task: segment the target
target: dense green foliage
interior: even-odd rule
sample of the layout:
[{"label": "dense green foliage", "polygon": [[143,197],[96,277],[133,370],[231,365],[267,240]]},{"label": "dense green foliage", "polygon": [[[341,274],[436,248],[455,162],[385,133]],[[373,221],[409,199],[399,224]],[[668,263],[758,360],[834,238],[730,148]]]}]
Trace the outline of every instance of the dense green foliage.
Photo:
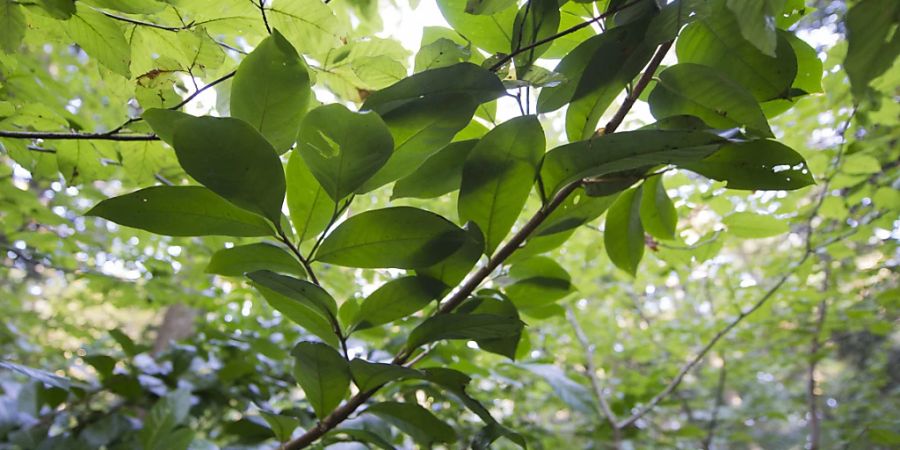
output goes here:
[{"label": "dense green foliage", "polygon": [[[447,27],[411,25],[413,11],[435,6],[356,0],[0,0],[0,291],[5,319],[0,331],[0,449],[414,448],[896,448],[900,443],[900,346],[895,325],[900,313],[900,128],[899,3],[893,0],[806,3],[802,0],[436,0]],[[395,15],[421,34],[420,43],[400,42]]]}]

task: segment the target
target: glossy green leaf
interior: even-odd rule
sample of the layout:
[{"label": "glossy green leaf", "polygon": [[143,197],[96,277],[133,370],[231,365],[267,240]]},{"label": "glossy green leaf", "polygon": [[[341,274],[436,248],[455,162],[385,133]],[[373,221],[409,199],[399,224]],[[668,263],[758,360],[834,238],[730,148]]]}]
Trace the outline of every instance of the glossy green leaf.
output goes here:
[{"label": "glossy green leaf", "polygon": [[785,35],[777,34],[777,45],[772,56],[765,54],[753,44],[734,31],[737,26],[735,16],[725,13],[719,13],[691,24],[682,31],[676,46],[679,63],[694,63],[717,68],[728,77],[748,89],[758,101],[789,97],[790,89],[798,70],[798,63],[791,44]]},{"label": "glossy green leaf", "polygon": [[759,105],[749,91],[717,69],[696,64],[682,63],[668,68],[661,73],[658,82],[649,96],[650,109],[655,118],[660,119],[677,115],[692,115],[698,117],[712,127],[725,129],[745,126],[750,130],[765,137],[773,136],[766,119]]},{"label": "glossy green leaf", "polygon": [[604,243],[607,255],[618,268],[635,276],[639,264],[643,256],[645,243],[644,230],[641,221],[640,213],[641,201],[641,187],[628,190],[620,194],[607,213],[604,231]]},{"label": "glossy green leaf", "polygon": [[503,288],[506,294],[517,308],[521,310],[545,306],[561,299],[572,292],[571,278],[567,271],[551,258],[543,256],[535,256],[515,263],[510,267],[508,276],[513,283]]},{"label": "glossy green leaf", "polygon": [[316,236],[326,228],[335,210],[335,203],[318,182],[299,153],[294,150],[289,159],[286,174],[286,197],[292,223],[295,228],[299,242],[303,242]]},{"label": "glossy green leaf", "polygon": [[728,232],[742,238],[765,238],[780,235],[789,231],[789,227],[788,223],[769,215],[764,215],[748,212],[738,212],[725,217],[722,222],[728,227]]},{"label": "glossy green leaf", "polygon": [[737,25],[743,38],[750,42],[765,54],[772,56],[776,55],[777,38],[775,24],[775,18],[781,14],[785,0],[726,0],[727,7],[738,20]]},{"label": "glossy green leaf", "polygon": [[807,43],[793,34],[792,33],[782,32],[791,45],[795,54],[797,61],[797,75],[791,87],[800,90],[806,93],[819,93],[823,92],[822,86],[823,68],[823,63],[819,58],[816,50]]},{"label": "glossy green leaf", "polygon": [[138,228],[162,235],[179,236],[199,236],[214,235],[237,236],[263,236],[275,234],[272,226],[262,217],[238,208],[209,190],[199,186],[155,186],[117,197],[105,200],[93,207],[86,215],[101,217],[121,225]]},{"label": "glossy green leaf", "polygon": [[285,153],[296,140],[302,120],[306,112],[312,96],[309,73],[305,62],[282,34],[275,30],[272,35],[263,40],[240,64],[231,85],[230,108],[232,116],[244,120],[258,130],[272,145],[278,153]]},{"label": "glossy green leaf", "polygon": [[430,266],[416,269],[416,273],[442,282],[446,290],[454,287],[460,283],[480,259],[484,250],[484,237],[478,226],[469,221],[464,227],[466,237],[463,244],[453,253],[442,261]]},{"label": "glossy green leaf", "polygon": [[108,9],[130,14],[150,14],[157,13],[165,9],[166,5],[155,0],[79,0],[85,3],[101,8]]},{"label": "glossy green leaf", "polygon": [[706,0],[676,0],[668,2],[652,20],[648,28],[646,39],[648,43],[657,45],[673,39],[678,36],[684,26],[695,21],[703,19],[709,16],[711,12],[710,3]]},{"label": "glossy green leaf", "polygon": [[66,34],[88,54],[112,71],[130,79],[131,49],[119,24],[112,19],[88,7],[78,7],[76,13],[70,18],[63,22]]},{"label": "glossy green leaf", "polygon": [[465,13],[476,15],[489,15],[497,13],[511,7],[516,4],[516,0],[467,0],[465,8]]},{"label": "glossy green leaf", "polygon": [[397,181],[394,185],[391,198],[393,199],[409,197],[416,198],[434,198],[459,189],[462,181],[463,166],[469,154],[478,142],[478,140],[465,140],[451,143],[430,157],[413,173]]},{"label": "glossy green leaf", "polygon": [[194,117],[190,115],[176,110],[155,108],[151,108],[143,112],[142,117],[151,127],[156,134],[165,142],[170,145],[174,146],[174,138],[175,130],[180,120]]},{"label": "glossy green leaf", "polygon": [[293,322],[332,345],[338,345],[338,339],[335,333],[336,322],[335,318],[336,304],[332,297],[322,289],[306,281],[281,275],[268,271],[259,271],[246,274],[271,307],[278,311]]},{"label": "glossy green leaf", "polygon": [[471,340],[503,338],[521,332],[524,325],[519,319],[493,314],[475,314],[447,313],[430,317],[424,321],[410,333],[406,346],[407,349],[414,349],[425,344],[442,340]]},{"label": "glossy green leaf", "polygon": [[207,117],[189,117],[177,121],[174,137],[174,148],[180,164],[188,174],[210,189],[241,208],[261,214],[278,226],[281,218],[281,210],[285,195],[284,171],[280,160],[272,147],[253,127],[240,119]]},{"label": "glossy green leaf", "polygon": [[255,243],[219,250],[214,254],[206,268],[206,272],[216,274],[228,276],[242,276],[246,273],[262,270],[267,270],[305,277],[305,271],[297,259],[282,248],[271,244],[263,243]]},{"label": "glossy green leaf", "polygon": [[348,393],[350,382],[350,371],[347,361],[332,347],[320,343],[310,342],[300,342],[291,350],[295,360],[293,373],[295,378],[305,393],[307,399],[312,406],[318,418],[322,419],[338,406]]},{"label": "glossy green leaf", "polygon": [[503,9],[493,14],[487,15],[478,15],[466,13],[466,7],[468,0],[438,0],[437,5],[446,21],[458,32],[467,38],[476,46],[485,50],[490,53],[509,52],[514,19],[516,15],[516,9],[511,7]]},{"label": "glossy green leaf", "polygon": [[450,39],[444,38],[439,38],[433,42],[425,44],[423,38],[423,44],[415,56],[415,72],[419,72],[427,70],[451,66],[458,63],[467,61],[471,55],[470,49]]},{"label": "glossy green leaf", "polygon": [[353,379],[358,388],[363,392],[376,389],[385,384],[392,381],[414,378],[422,378],[423,374],[417,370],[394,364],[380,363],[370,362],[357,358],[350,361],[349,365]]},{"label": "glossy green leaf", "polygon": [[312,173],[335,203],[356,191],[386,163],[392,154],[393,142],[390,132],[380,117],[373,113],[356,113],[339,104],[330,104],[315,109],[309,112],[304,120],[300,135],[298,150]]},{"label": "glossy green leaf", "polygon": [[697,131],[637,130],[628,132],[619,132],[561,146],[548,152],[541,169],[541,173],[546,193],[550,196],[570,182],[589,177],[600,177],[607,174],[648,166],[663,164],[671,164],[680,165],[697,161],[711,154],[728,141],[716,135]]},{"label": "glossy green leaf", "polygon": [[0,48],[7,53],[14,53],[18,48],[25,35],[27,25],[22,6],[11,0],[4,0],[0,5]]},{"label": "glossy green leaf", "polygon": [[260,414],[270,427],[276,438],[280,442],[286,442],[290,439],[293,432],[299,425],[299,420],[294,417],[269,413],[264,411],[260,411]]},{"label": "glossy green leaf", "polygon": [[[614,29],[620,31],[602,33],[596,48],[584,70],[566,113],[566,133],[570,141],[580,140],[589,138],[594,134],[601,117],[615,99],[640,72],[653,55],[654,47],[646,43],[642,37],[647,23],[643,21]],[[617,64],[609,64],[609,61],[622,61]],[[564,84],[561,88],[564,92],[567,88]]]},{"label": "glossy green leaf", "polygon": [[[495,315],[518,321],[519,313],[516,305],[509,299],[498,293],[496,297],[480,296],[470,299],[458,308],[457,312],[463,312],[467,314],[486,314]],[[515,360],[517,351],[522,335],[522,330],[501,337],[476,339],[476,342],[480,349]]]},{"label": "glossy green leaf", "polygon": [[542,127],[535,116],[526,116],[512,119],[496,127],[479,141],[468,156],[464,166],[458,204],[460,220],[475,222],[485,234],[485,253],[490,255],[508,233],[522,210],[530,192],[545,146],[545,139]]},{"label": "glossy green leaf", "polygon": [[711,155],[699,161],[683,165],[684,168],[701,174],[709,178],[727,182],[727,187],[731,189],[760,190],[795,190],[815,183],[805,160],[800,154],[783,144],[769,140],[753,140],[753,141],[730,143]]},{"label": "glossy green leaf", "polygon": [[534,236],[545,236],[563,232],[579,227],[595,219],[608,209],[615,199],[615,195],[603,196],[589,196],[580,188],[571,195],[544,220],[535,231]]},{"label": "glossy green leaf", "polygon": [[426,307],[442,293],[444,285],[440,282],[427,277],[409,276],[391,280],[381,286],[369,295],[361,304],[354,329],[365,329],[392,322],[410,315]]},{"label": "glossy green leaf", "polygon": [[900,53],[900,35],[897,31],[900,13],[900,4],[892,0],[864,0],[855,4],[848,12],[846,18],[848,47],[844,65],[851,84],[851,90],[855,97],[861,97],[866,91],[869,83],[891,67]]},{"label": "glossy green leaf", "polygon": [[457,250],[466,239],[466,232],[439,215],[423,210],[411,207],[393,207],[382,209],[370,210],[353,216],[342,223],[325,239],[315,255],[317,261],[343,266],[369,268],[385,268],[389,267],[407,269],[432,265],[442,260]]},{"label": "glossy green leaf", "polygon": [[[510,52],[516,52],[520,49],[545,39],[557,33],[560,21],[559,3],[555,0],[530,0],[519,9],[514,21]],[[521,53],[514,58],[517,72],[522,73],[538,58],[549,49],[551,43],[546,43]]]},{"label": "glossy green leaf", "polygon": [[[275,2],[268,7],[267,15],[272,27],[280,31],[301,53],[315,55],[317,59],[323,57],[331,50],[339,46],[346,32],[345,28],[329,5],[319,0],[294,0],[290,1]],[[258,20],[258,17],[252,18]]]},{"label": "glossy green leaf", "polygon": [[51,16],[56,19],[65,20],[71,17],[76,11],[75,0],[38,0],[36,3]]},{"label": "glossy green leaf", "polygon": [[416,404],[395,402],[381,402],[368,407],[363,413],[376,415],[412,437],[416,442],[425,447],[430,447],[434,442],[451,443],[456,442],[457,438],[455,431],[448,425],[437,418],[428,410]]},{"label": "glossy green leaf", "polygon": [[639,214],[641,222],[645,231],[655,238],[665,240],[674,240],[678,217],[674,204],[667,194],[662,179],[662,175],[656,175],[646,179],[642,185]]},{"label": "glossy green leaf", "polygon": [[341,426],[330,431],[323,440],[323,443],[327,445],[330,437],[337,436],[337,442],[346,442],[347,440],[359,442],[366,444],[370,444],[370,449],[372,446],[385,450],[397,450],[394,446],[378,433],[362,428],[349,428],[345,426]]}]

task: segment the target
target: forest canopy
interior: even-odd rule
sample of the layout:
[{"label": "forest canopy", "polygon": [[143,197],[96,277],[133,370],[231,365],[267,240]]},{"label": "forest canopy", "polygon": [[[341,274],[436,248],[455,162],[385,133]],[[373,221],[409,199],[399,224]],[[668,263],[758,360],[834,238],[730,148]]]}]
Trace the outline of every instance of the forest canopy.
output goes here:
[{"label": "forest canopy", "polygon": [[191,449],[523,448],[884,449],[900,447],[900,276],[900,64],[900,1],[886,0],[0,0],[0,365],[0,449]]}]

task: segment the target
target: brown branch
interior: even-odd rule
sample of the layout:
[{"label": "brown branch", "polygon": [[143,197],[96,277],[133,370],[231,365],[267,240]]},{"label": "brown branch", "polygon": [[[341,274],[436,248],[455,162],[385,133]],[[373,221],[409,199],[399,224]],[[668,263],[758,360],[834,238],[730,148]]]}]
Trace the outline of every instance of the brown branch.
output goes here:
[{"label": "brown branch", "polygon": [[[824,325],[827,313],[827,298],[824,298],[819,302],[817,310],[818,314],[814,329],[809,352],[809,361],[807,377],[807,389],[809,434],[808,439],[809,444],[808,450],[819,450],[821,443],[820,418],[818,408],[818,387],[815,375],[819,358],[818,354],[821,348],[821,335]],[[823,257],[824,268],[823,271],[824,277],[820,291],[825,293],[829,290],[830,267],[830,261],[827,257]]]},{"label": "brown branch", "polygon": [[636,84],[629,95],[625,99],[623,103],[623,108],[619,108],[614,116],[607,124],[605,130],[615,130],[623,121],[627,113],[645,89],[653,77],[657,69],[675,41],[669,41],[660,45],[649,63],[646,70]]},{"label": "brown branch", "polygon": [[579,24],[566,29],[548,37],[536,41],[528,45],[521,47],[502,57],[488,69],[494,73],[504,65],[510,61],[516,56],[565,36],[571,34],[602,20],[610,16],[642,2],[644,0],[635,0],[626,3],[615,9],[606,12]]},{"label": "brown branch", "polygon": [[192,28],[195,24],[195,22],[191,22],[182,26],[174,27],[176,26],[169,26],[148,22],[138,20],[113,14],[106,11],[98,11],[102,14],[115,20],[124,22],[139,26],[140,26],[158,29],[166,31],[175,32],[183,31]]},{"label": "brown branch", "polygon": [[156,141],[161,139],[156,134],[108,134],[108,132],[97,133],[97,132],[84,133],[76,132],[57,132],[0,130],[0,138],[27,139],[60,140],[100,140],[123,141]]},{"label": "brown branch", "polygon": [[[480,268],[466,279],[460,287],[443,301],[438,309],[436,314],[443,314],[451,312],[457,307],[501,264],[518,249],[546,218],[576,190],[581,184],[580,180],[563,187],[543,206],[491,257],[486,265]],[[296,450],[304,448],[313,443],[344,420],[371,397],[381,386],[372,390],[356,394],[313,427],[297,438],[284,444],[283,449],[288,450]],[[404,350],[397,354],[391,364],[403,365],[412,358],[414,350]],[[621,114],[621,109],[630,109],[632,104],[622,104],[617,114]],[[647,67],[649,72],[655,71],[659,64],[652,64]],[[618,125],[606,129],[607,134],[614,132]],[[415,360],[422,360],[421,354]],[[639,91],[634,95],[641,95]]]},{"label": "brown branch", "polygon": [[703,442],[703,450],[710,450],[718,420],[719,411],[723,404],[724,396],[724,390],[727,374],[727,368],[725,360],[723,356],[722,361],[722,366],[719,372],[719,378],[716,391],[715,403],[712,412],[710,421],[707,430],[707,434]]}]

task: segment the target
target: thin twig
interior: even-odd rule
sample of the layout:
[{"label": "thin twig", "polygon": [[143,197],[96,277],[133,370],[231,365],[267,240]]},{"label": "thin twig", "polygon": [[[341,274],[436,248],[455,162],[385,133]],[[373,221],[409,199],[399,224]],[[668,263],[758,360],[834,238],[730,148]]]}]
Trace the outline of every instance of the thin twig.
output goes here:
[{"label": "thin twig", "polygon": [[122,141],[156,141],[161,139],[156,134],[117,134],[111,135],[106,132],[99,133],[95,132],[84,133],[78,132],[60,132],[0,130],[0,137],[4,138],[25,139],[62,140],[99,140]]},{"label": "thin twig", "polygon": [[647,69],[634,87],[624,100],[623,104],[628,105],[627,109],[620,108],[606,126],[605,130],[616,129],[621,124],[625,117],[625,113],[621,112],[630,110],[631,105],[635,103],[641,94],[645,89],[653,77],[657,69],[673,44],[673,41],[668,41],[659,46],[656,52],[649,63]]},{"label": "thin twig", "polygon": [[[818,386],[816,378],[816,372],[819,359],[818,353],[821,347],[821,336],[827,313],[827,298],[823,298],[819,303],[817,309],[818,313],[809,350],[809,361],[807,379],[808,423],[809,427],[808,450],[819,450],[821,441],[820,422],[818,407]],[[820,291],[824,293],[828,292],[831,271],[830,266],[830,261],[827,257],[823,257],[824,275]]]},{"label": "thin twig", "polygon": [[710,450],[718,420],[719,411],[723,404],[724,396],[724,390],[727,374],[726,360],[722,356],[722,366],[719,371],[719,377],[716,390],[716,396],[707,430],[707,434],[703,442],[703,450]]},{"label": "thin twig", "polygon": [[585,361],[586,374],[590,382],[599,406],[600,412],[606,419],[613,431],[614,443],[614,448],[618,450],[621,446],[621,434],[618,425],[618,420],[615,414],[610,407],[605,394],[605,389],[602,382],[596,374],[597,367],[594,361],[594,348],[586,334],[578,322],[571,307],[567,305],[566,310],[566,317],[572,327],[579,342],[583,350]]},{"label": "thin twig", "polygon": [[99,11],[104,15],[115,20],[124,22],[140,26],[158,29],[171,32],[177,32],[189,29],[195,25],[195,23],[191,22],[182,26],[175,27],[158,24],[150,22],[147,22],[113,14],[106,11]]},{"label": "thin twig", "polygon": [[264,0],[259,0],[258,3],[258,8],[260,12],[266,29],[269,35],[270,33],[271,36],[272,31],[268,22],[265,10],[264,4]]},{"label": "thin twig", "polygon": [[320,284],[307,258],[305,258],[299,250],[287,236],[283,231],[279,231],[279,238],[290,250],[300,262],[303,266],[311,282],[319,286]]}]

